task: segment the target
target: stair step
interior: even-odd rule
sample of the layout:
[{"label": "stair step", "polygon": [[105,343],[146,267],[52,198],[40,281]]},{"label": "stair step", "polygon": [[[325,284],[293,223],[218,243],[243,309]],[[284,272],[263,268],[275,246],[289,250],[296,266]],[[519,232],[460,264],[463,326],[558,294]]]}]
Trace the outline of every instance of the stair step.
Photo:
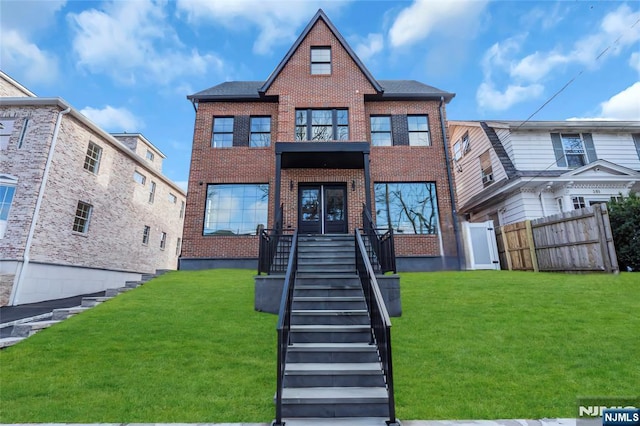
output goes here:
[{"label": "stair step", "polygon": [[298,266],[298,272],[329,273],[341,273],[356,272],[354,264],[333,264],[327,265],[307,264],[302,264]]},{"label": "stair step", "polygon": [[122,293],[132,290],[135,287],[122,287],[118,288],[113,288],[105,290],[105,297],[114,297]]},{"label": "stair step", "polygon": [[8,337],[4,338],[0,338],[0,349],[3,349],[7,347],[12,346],[24,340],[24,337]]},{"label": "stair step", "polygon": [[297,310],[308,310],[312,309],[325,310],[343,310],[366,309],[366,303],[363,296],[353,297],[336,297],[310,296],[308,297],[294,296],[292,302],[292,309]]},{"label": "stair step", "polygon": [[[347,418],[332,418],[330,422],[331,426],[387,426],[388,417],[369,417]],[[326,418],[284,418],[283,420],[287,426],[326,426],[328,422]]]},{"label": "stair step", "polygon": [[316,324],[331,325],[370,325],[370,321],[367,310],[362,309],[344,310],[330,310],[308,309],[300,309],[291,311],[291,325],[312,325]]},{"label": "stair step", "polygon": [[296,285],[294,289],[294,297],[363,297],[363,292],[360,286],[298,286]]},{"label": "stair step", "polygon": [[107,297],[101,296],[103,297],[85,297],[82,299],[81,306],[84,307],[93,307],[110,299],[111,299],[111,297]]},{"label": "stair step", "polygon": [[386,383],[384,377],[381,366],[379,362],[373,362],[371,363],[287,363],[285,369],[284,386],[296,388],[311,387],[384,387]]},{"label": "stair step", "polygon": [[78,307],[62,308],[54,309],[52,313],[52,320],[59,321],[66,319],[69,317],[77,314],[83,312],[90,308],[79,306]]},{"label": "stair step", "polygon": [[295,343],[368,343],[371,339],[371,331],[370,326],[364,325],[291,325],[290,342]]},{"label": "stair step", "polygon": [[376,346],[369,344],[369,342],[361,343],[295,343],[289,346],[287,353],[287,362],[334,362],[338,363],[347,362],[378,362],[379,358]]},{"label": "stair step", "polygon": [[43,329],[47,328],[54,324],[58,323],[59,321],[48,320],[46,321],[38,321],[26,323],[18,324],[14,325],[12,332],[12,337],[28,337]]},{"label": "stair step", "polygon": [[282,395],[282,413],[284,417],[319,417],[328,418],[337,417],[384,416],[388,415],[388,395],[385,387],[311,387],[307,388],[284,388]]},{"label": "stair step", "polygon": [[[144,283],[142,282],[144,281],[126,281],[125,283],[125,287],[132,288],[136,288]],[[150,277],[153,278],[153,276]]]}]

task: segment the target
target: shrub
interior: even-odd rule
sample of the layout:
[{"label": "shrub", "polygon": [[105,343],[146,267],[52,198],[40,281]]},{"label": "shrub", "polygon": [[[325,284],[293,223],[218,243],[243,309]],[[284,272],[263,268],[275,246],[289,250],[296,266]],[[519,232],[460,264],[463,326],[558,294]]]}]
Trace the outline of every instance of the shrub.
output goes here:
[{"label": "shrub", "polygon": [[608,203],[610,221],[619,265],[621,271],[628,270],[640,271],[640,197],[634,193],[630,193],[630,195],[620,200],[613,200]]}]

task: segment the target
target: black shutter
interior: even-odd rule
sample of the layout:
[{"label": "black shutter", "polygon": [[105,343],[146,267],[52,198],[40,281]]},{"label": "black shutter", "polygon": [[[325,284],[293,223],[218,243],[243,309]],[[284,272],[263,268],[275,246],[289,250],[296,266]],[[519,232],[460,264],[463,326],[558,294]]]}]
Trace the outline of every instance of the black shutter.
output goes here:
[{"label": "black shutter", "polygon": [[551,133],[551,137],[557,166],[560,167],[567,167],[567,164],[564,151],[562,142],[559,133]]},{"label": "black shutter", "polygon": [[409,145],[408,124],[407,119],[407,115],[392,115],[391,118],[392,140],[393,145],[400,146],[400,145],[407,146]]},{"label": "black shutter", "polygon": [[250,116],[235,116],[234,122],[233,137],[233,147],[249,147],[250,121]]},{"label": "black shutter", "polygon": [[632,134],[638,156],[639,160],[640,158],[640,134]]},{"label": "black shutter", "polygon": [[582,136],[587,156],[587,163],[591,163],[597,160],[597,157],[592,137],[591,133],[583,133]]}]

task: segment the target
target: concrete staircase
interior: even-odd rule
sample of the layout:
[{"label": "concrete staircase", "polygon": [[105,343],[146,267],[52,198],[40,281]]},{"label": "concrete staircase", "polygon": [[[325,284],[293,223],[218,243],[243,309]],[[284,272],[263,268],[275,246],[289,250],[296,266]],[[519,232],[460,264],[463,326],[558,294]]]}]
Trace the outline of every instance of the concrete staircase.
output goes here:
[{"label": "concrete staircase", "polygon": [[388,394],[376,346],[371,344],[371,334],[370,321],[364,297],[355,268],[355,248],[353,235],[327,235],[323,236],[300,236],[298,242],[298,266],[292,303],[290,340],[285,367],[282,414],[285,419],[359,417],[380,418],[378,424],[384,424],[382,418],[388,415]]}]

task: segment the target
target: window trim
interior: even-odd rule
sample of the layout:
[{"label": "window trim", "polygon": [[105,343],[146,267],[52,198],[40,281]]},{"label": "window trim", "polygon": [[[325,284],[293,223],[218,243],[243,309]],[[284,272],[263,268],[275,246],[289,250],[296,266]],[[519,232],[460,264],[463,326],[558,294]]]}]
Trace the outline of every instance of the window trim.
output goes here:
[{"label": "window trim", "polygon": [[[295,128],[295,142],[324,142],[347,141],[349,140],[350,126],[350,116],[348,108],[297,108],[295,111],[295,118],[294,122]],[[323,140],[312,139],[313,131],[313,111],[331,111],[331,119],[332,137],[331,139]],[[347,116],[346,120],[346,124],[338,124],[338,111],[345,111]],[[305,124],[299,126],[296,119],[299,112],[304,112],[305,116]],[[305,125],[306,135],[306,139],[298,139],[298,128],[300,128]],[[346,139],[338,139],[340,128],[346,128]]]},{"label": "window trim", "polygon": [[[79,200],[76,206],[76,211],[74,215],[74,219],[72,229],[73,232],[81,235],[85,235],[88,233],[89,227],[90,222],[93,210],[93,205],[89,203]],[[86,210],[86,217],[82,216],[78,216],[78,212],[80,211],[81,205],[88,208],[82,210]],[[77,229],[79,226],[79,221],[83,221],[81,230]]]},{"label": "window trim", "polygon": [[[103,148],[99,145],[93,141],[89,141],[86,154],[85,159],[83,166],[84,170],[95,175],[97,175],[99,171]],[[93,160],[93,170],[87,167],[91,162]],[[92,152],[97,152],[97,158],[91,155]],[[93,147],[97,148],[97,150],[92,150],[92,146]]]},{"label": "window trim", "polygon": [[[426,147],[431,146],[431,136],[429,120],[429,114],[407,114],[407,124],[408,138],[409,146],[416,147]],[[426,121],[427,129],[425,130],[411,130],[410,121],[408,120],[412,117],[425,117]],[[420,134],[425,132],[427,141],[426,145],[416,145],[411,143],[411,134]]]},{"label": "window trim", "polygon": [[[235,116],[213,116],[212,121],[212,126],[211,147],[218,149],[223,148],[233,148],[234,131],[235,121]],[[231,119],[231,131],[221,131],[215,132],[215,123],[216,119]],[[230,145],[226,146],[216,146],[214,140],[216,134],[221,135],[231,135]]]},{"label": "window trim", "polygon": [[143,186],[145,186],[146,182],[146,175],[143,174],[136,170],[135,172],[134,170],[134,180],[135,182],[140,184]]},{"label": "window trim", "polygon": [[[387,114],[373,114],[369,116],[370,120],[370,124],[371,146],[377,146],[386,147],[394,145],[393,134],[393,129],[391,115]],[[389,122],[389,131],[373,131],[372,118],[387,118]],[[384,145],[374,144],[374,140],[373,135],[376,134],[389,134],[389,145]]]},{"label": "window trim", "polygon": [[[311,46],[310,51],[310,75],[332,75],[332,51],[331,46]],[[328,60],[314,60],[314,52],[328,51]],[[328,72],[320,72],[314,71],[315,65],[324,70],[324,66],[328,65]]]},{"label": "window trim", "polygon": [[150,226],[146,225],[144,225],[143,232],[142,245],[147,246],[148,246],[150,238],[150,230],[151,230]]},{"label": "window trim", "polygon": [[[249,121],[249,147],[254,148],[265,148],[271,146],[271,139],[272,121],[270,115],[257,115],[253,116],[250,116]],[[263,131],[257,132],[252,131],[253,123],[252,123],[254,119],[264,119],[269,118],[269,131],[267,132]],[[268,135],[268,144],[264,145],[252,145],[252,135]]]}]

